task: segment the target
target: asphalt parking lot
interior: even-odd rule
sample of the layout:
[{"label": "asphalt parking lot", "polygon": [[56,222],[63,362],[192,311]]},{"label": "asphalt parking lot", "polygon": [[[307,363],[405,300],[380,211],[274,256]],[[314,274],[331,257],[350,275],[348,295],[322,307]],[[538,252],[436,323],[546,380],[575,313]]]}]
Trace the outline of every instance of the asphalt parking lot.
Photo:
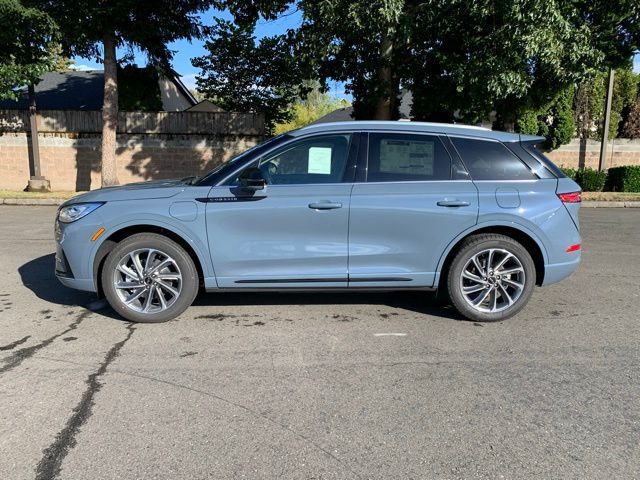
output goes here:
[{"label": "asphalt parking lot", "polygon": [[205,294],[178,320],[158,325],[133,325],[119,319],[92,295],[63,288],[53,277],[52,207],[0,207],[0,466],[2,479],[100,479],[311,478],[315,479],[538,478],[639,478],[640,470],[640,209],[583,209],[581,216],[584,239],[583,263],[575,275],[559,285],[537,289],[528,307],[517,317],[495,325],[465,322],[424,294]]}]

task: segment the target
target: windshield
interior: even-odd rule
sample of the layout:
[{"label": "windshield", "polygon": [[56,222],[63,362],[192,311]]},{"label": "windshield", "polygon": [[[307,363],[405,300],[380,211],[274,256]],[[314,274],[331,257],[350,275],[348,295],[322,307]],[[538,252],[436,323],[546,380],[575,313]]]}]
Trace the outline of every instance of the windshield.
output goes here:
[{"label": "windshield", "polygon": [[275,147],[288,140],[291,137],[285,133],[262,142],[238,155],[226,162],[221,163],[208,173],[191,183],[194,185],[199,186],[213,185],[233,172],[241,165],[243,160],[249,158],[256,158],[260,156]]}]

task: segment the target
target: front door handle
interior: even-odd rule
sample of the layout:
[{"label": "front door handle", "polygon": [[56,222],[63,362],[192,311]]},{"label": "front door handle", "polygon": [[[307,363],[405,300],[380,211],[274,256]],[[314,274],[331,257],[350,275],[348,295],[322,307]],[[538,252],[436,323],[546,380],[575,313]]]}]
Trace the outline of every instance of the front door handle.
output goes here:
[{"label": "front door handle", "polygon": [[309,204],[308,207],[312,209],[319,210],[324,210],[337,209],[342,207],[342,203],[338,202],[322,201],[318,202],[314,202]]},{"label": "front door handle", "polygon": [[463,207],[468,206],[471,204],[469,202],[465,201],[458,200],[454,200],[446,201],[448,200],[444,200],[442,201],[438,201],[437,204],[438,206],[447,207]]}]

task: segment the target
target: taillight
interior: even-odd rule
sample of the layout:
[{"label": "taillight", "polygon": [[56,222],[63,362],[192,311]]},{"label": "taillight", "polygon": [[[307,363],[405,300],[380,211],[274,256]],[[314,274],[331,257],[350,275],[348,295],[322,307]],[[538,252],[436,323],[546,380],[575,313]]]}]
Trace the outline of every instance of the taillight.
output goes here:
[{"label": "taillight", "polygon": [[581,249],[581,244],[576,244],[569,246],[566,250],[567,253],[569,253],[577,251]]},{"label": "taillight", "polygon": [[580,203],[581,201],[581,193],[582,192],[578,191],[576,192],[566,193],[562,193],[558,194],[558,196],[563,203]]}]

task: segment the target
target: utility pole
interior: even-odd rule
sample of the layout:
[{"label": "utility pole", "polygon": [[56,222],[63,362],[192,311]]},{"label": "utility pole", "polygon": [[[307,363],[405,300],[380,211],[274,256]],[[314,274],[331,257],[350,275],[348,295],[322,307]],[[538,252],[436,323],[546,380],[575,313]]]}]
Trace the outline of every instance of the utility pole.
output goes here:
[{"label": "utility pole", "polygon": [[39,146],[37,122],[37,112],[36,105],[35,88],[33,84],[29,84],[28,89],[29,112],[30,130],[30,138],[31,152],[30,178],[27,189],[29,191],[36,191],[47,192],[51,191],[50,182],[43,177],[41,173],[41,169],[39,151]]},{"label": "utility pole", "polygon": [[609,68],[608,83],[606,99],[604,124],[603,128],[599,162],[599,170],[602,171],[606,169],[606,161],[608,141],[608,136],[610,124],[611,108],[612,98],[614,83],[614,69]]}]

